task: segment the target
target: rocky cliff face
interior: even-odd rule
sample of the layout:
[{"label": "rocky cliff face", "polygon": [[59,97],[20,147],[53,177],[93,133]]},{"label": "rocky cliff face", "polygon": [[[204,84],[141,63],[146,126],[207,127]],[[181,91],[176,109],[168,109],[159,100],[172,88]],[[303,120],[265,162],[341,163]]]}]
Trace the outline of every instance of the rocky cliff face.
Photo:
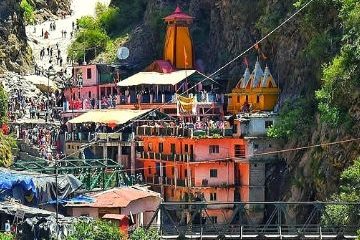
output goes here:
[{"label": "rocky cliff face", "polygon": [[28,0],[28,2],[32,4],[35,8],[36,12],[35,11],[37,21],[41,22],[47,20],[51,19],[55,16],[60,16],[63,14],[69,14],[70,12],[70,7],[71,5],[70,0],[45,0],[47,1],[41,0]]},{"label": "rocky cliff face", "polygon": [[[161,58],[165,24],[159,24],[161,18],[174,11],[176,2],[181,6],[184,11],[195,17],[195,21],[191,28],[194,43],[197,62],[210,74],[227,62],[240,54],[250,46],[263,37],[296,10],[293,5],[295,1],[265,0],[192,0],[188,1],[158,0],[149,0],[143,21],[139,23],[130,36],[130,40],[127,44],[131,50],[130,62],[138,62],[140,70],[156,58]],[[324,33],[336,34],[340,27],[336,10],[331,5],[325,8],[314,3],[305,12],[300,14],[277,31],[261,44],[261,48],[267,59],[262,59],[262,65],[269,65],[282,90],[280,105],[286,100],[299,98],[314,99],[315,90],[319,88],[321,83],[321,65],[330,61],[339,50],[339,40],[324,45],[320,40]],[[324,200],[337,190],[334,186],[338,185],[340,172],[346,167],[360,154],[357,142],[326,147],[321,147],[300,151],[290,152],[281,156],[287,164],[281,164],[272,169],[268,189],[276,189],[276,194],[268,194],[269,200]],[[279,144],[279,148],[284,149],[358,137],[360,132],[358,121],[351,125],[334,129],[320,122],[316,109],[316,105],[313,100],[312,106],[304,106],[311,108],[313,116],[311,127],[286,143]],[[228,86],[228,91],[240,79],[244,70],[243,58],[240,59],[219,73],[219,80]],[[360,110],[359,97],[350,110],[353,118],[359,120]],[[245,55],[253,66],[258,54],[253,50]],[[314,15],[307,14],[311,9],[316,10]]]},{"label": "rocky cliff face", "polygon": [[17,72],[25,72],[29,69],[32,62],[31,50],[27,44],[24,22],[19,6],[19,1],[15,0],[4,0],[0,2],[0,72],[5,70]]}]

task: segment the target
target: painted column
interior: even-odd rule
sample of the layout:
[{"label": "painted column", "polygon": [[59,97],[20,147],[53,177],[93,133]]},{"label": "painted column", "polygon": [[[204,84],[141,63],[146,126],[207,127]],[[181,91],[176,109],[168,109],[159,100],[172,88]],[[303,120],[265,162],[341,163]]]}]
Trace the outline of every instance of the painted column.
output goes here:
[{"label": "painted column", "polygon": [[161,187],[161,196],[164,197],[164,192],[163,177],[163,164],[160,160],[160,178],[159,183]]}]

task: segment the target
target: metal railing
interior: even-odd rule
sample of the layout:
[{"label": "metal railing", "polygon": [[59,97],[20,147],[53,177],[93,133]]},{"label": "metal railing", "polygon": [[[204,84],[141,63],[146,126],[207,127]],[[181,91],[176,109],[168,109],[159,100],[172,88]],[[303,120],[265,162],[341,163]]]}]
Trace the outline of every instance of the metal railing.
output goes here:
[{"label": "metal railing", "polygon": [[[357,236],[356,230],[360,229],[360,219],[357,214],[360,210],[360,203],[322,202],[219,202],[215,203],[203,202],[166,202],[161,204],[150,221],[148,227],[158,227],[162,238],[171,239],[175,239],[179,238],[184,239],[194,238],[199,239],[289,239],[355,239]],[[347,225],[333,218],[328,215],[327,209],[332,209],[335,205],[342,209],[347,209],[354,215]],[[160,225],[156,225],[156,218],[160,211]]]},{"label": "metal railing", "polygon": [[149,159],[154,160],[173,161],[190,162],[194,161],[194,159],[193,155],[189,154],[166,154],[162,153],[146,152],[141,152],[140,154],[140,158],[143,160]]},{"label": "metal railing", "polygon": [[139,136],[177,136],[188,137],[215,136],[223,137],[228,136],[233,136],[233,130],[232,128],[222,129],[218,128],[200,129],[195,129],[194,126],[186,128],[176,127],[178,126],[170,127],[159,127],[141,126],[136,128],[136,135]]}]

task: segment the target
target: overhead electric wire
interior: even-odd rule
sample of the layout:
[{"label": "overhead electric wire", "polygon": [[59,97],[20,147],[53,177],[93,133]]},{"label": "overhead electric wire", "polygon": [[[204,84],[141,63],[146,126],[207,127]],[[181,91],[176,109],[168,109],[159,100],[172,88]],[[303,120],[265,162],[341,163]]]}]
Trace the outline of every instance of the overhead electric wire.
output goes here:
[{"label": "overhead electric wire", "polygon": [[[341,140],[333,142],[323,143],[312,145],[294,148],[265,152],[257,154],[252,154],[251,156],[247,156],[250,157],[258,156],[271,155],[284,153],[286,152],[299,151],[312,148],[329,146],[346,143],[360,141],[360,138],[353,138],[355,139]],[[249,160],[243,158],[233,157],[224,157],[226,158],[221,158],[207,159],[199,161],[190,162],[188,163],[194,164],[198,163],[199,164],[206,161],[207,162],[213,162],[230,160],[234,160],[237,162],[248,162]],[[159,158],[159,161],[164,161],[166,162],[166,166],[175,166],[175,163],[171,164],[172,162],[173,161],[160,160]],[[156,167],[144,168],[146,167],[142,168],[137,168],[137,170],[156,169]],[[125,169],[119,171],[124,172],[131,170],[132,169]],[[180,161],[180,162],[185,164],[189,162],[185,162]],[[154,160],[158,160],[156,159],[151,159]]]},{"label": "overhead electric wire", "polygon": [[[315,0],[310,0],[300,8],[288,18],[276,27],[262,38],[254,44],[231,60],[214,72],[208,76],[204,75],[206,74],[200,74],[207,77],[204,78],[204,79],[197,83],[193,86],[183,92],[181,95],[185,94],[206,80],[209,79],[213,81],[212,77],[230,65],[241,57],[266,39],[283,26],[301,12]],[[89,143],[85,144],[81,146],[79,150],[72,153],[68,155],[61,159],[59,160],[63,160],[69,157],[79,153],[84,150],[84,148],[91,146],[97,143],[97,142],[95,138]],[[144,118],[146,117],[152,112],[160,109],[167,104],[171,103],[173,101],[169,101],[156,108],[151,110],[143,116],[141,117]],[[131,122],[114,133],[117,133],[123,130],[127,127],[133,124],[132,120]],[[139,121],[138,118],[137,121]]]}]

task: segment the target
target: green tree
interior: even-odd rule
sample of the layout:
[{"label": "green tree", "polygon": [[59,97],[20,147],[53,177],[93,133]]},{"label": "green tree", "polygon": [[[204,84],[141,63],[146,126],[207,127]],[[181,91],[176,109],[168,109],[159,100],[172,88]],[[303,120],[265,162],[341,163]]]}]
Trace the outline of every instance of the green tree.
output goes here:
[{"label": "green tree", "polygon": [[[332,196],[333,201],[347,202],[351,202],[360,203],[360,157],[355,160],[354,164],[342,172],[340,180],[341,180],[341,184],[339,189],[339,193]],[[360,225],[360,207],[356,206],[331,205],[326,207],[326,215],[324,215],[322,219],[325,224],[330,225],[345,225],[343,226],[352,225]]]},{"label": "green tree", "polygon": [[130,239],[131,240],[160,240],[160,236],[157,230],[155,229],[151,229],[147,230],[143,228],[138,228],[131,234]]},{"label": "green tree", "polygon": [[316,97],[319,103],[319,110],[321,114],[321,119],[326,122],[334,126],[336,126],[342,123],[351,121],[351,117],[349,114],[349,108],[353,105],[360,90],[360,70],[359,66],[360,58],[359,51],[360,53],[360,2],[357,0],[333,0],[333,4],[338,4],[340,9],[339,14],[343,29],[342,44],[340,52],[330,63],[325,65],[323,69],[322,85],[321,89],[316,92]]},{"label": "green tree", "polygon": [[89,221],[91,222],[84,221],[80,221],[75,224],[75,229],[74,233],[67,238],[67,240],[77,240],[81,239],[88,240],[98,240],[102,239],[107,240],[120,240],[125,239],[124,235],[119,231],[119,227],[114,224],[104,221],[98,220],[96,221]]},{"label": "green tree", "polygon": [[304,98],[299,98],[293,101],[286,101],[282,107],[280,111],[279,116],[277,120],[274,125],[269,128],[267,134],[269,137],[278,138],[286,138],[294,136],[294,134],[303,133],[304,131],[308,131],[310,125],[313,120],[314,110],[314,104],[312,100],[307,100]]},{"label": "green tree", "polygon": [[35,19],[34,11],[34,7],[26,0],[21,0],[20,7],[24,14],[25,21],[28,23],[33,24]]},{"label": "green tree", "polygon": [[7,116],[8,102],[8,98],[6,93],[1,84],[0,85],[0,126],[7,121]]}]

